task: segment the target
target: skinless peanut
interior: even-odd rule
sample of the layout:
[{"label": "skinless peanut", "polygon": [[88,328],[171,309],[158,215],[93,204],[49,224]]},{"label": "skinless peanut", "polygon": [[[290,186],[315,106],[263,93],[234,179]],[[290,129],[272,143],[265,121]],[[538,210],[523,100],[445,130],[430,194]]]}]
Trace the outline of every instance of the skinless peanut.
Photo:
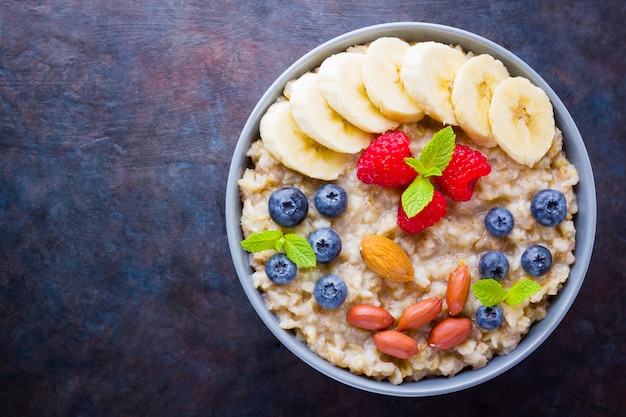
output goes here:
[{"label": "skinless peanut", "polygon": [[414,269],[409,257],[403,249],[394,241],[386,237],[379,235],[371,235],[366,237],[361,241],[360,250],[361,255],[365,263],[375,272],[383,278],[395,282],[409,282],[414,280]]},{"label": "skinless peanut", "polygon": [[401,332],[411,330],[418,329],[435,318],[441,312],[443,300],[437,296],[432,298],[424,299],[406,308],[398,321],[397,330]]},{"label": "skinless peanut", "polygon": [[372,330],[379,330],[384,329],[390,326],[395,322],[395,318],[386,310],[380,307],[369,305],[362,304],[351,307],[347,314],[347,321],[354,326],[365,329]]},{"label": "skinless peanut", "polygon": [[433,327],[427,341],[428,346],[443,350],[451,348],[461,343],[471,334],[472,328],[472,321],[467,318],[462,318],[448,317],[443,320]]},{"label": "skinless peanut", "polygon": [[450,315],[455,316],[461,312],[465,304],[468,297],[471,282],[471,278],[468,265],[463,262],[449,275],[446,294],[446,301]]},{"label": "skinless peanut", "polygon": [[382,352],[395,357],[403,359],[407,359],[417,354],[419,350],[416,340],[405,334],[394,330],[388,330],[376,333],[373,335],[373,341],[377,348]]}]

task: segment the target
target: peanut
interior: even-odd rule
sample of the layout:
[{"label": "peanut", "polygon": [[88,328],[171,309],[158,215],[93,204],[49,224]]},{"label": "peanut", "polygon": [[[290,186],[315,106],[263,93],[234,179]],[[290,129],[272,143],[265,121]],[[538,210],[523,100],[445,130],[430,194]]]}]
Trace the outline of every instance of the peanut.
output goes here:
[{"label": "peanut", "polygon": [[427,341],[427,345],[442,350],[449,349],[456,346],[465,340],[471,334],[472,328],[472,321],[467,318],[447,317],[432,328],[431,332]]},{"label": "peanut", "polygon": [[450,274],[448,280],[446,295],[446,301],[450,315],[455,316],[461,312],[467,300],[471,282],[471,278],[468,265],[463,262]]},{"label": "peanut", "polygon": [[373,341],[377,348],[382,352],[395,357],[403,359],[407,359],[417,354],[419,350],[417,343],[414,339],[407,335],[394,330],[386,330],[373,335]]},{"label": "peanut", "polygon": [[372,330],[380,330],[388,327],[395,322],[395,318],[386,310],[383,308],[375,306],[363,304],[359,304],[351,307],[347,314],[347,321],[354,326],[365,329]]},{"label": "peanut", "polygon": [[398,321],[397,330],[401,332],[411,330],[418,329],[435,318],[441,311],[443,302],[441,298],[435,297],[432,298],[424,299],[406,308]]}]

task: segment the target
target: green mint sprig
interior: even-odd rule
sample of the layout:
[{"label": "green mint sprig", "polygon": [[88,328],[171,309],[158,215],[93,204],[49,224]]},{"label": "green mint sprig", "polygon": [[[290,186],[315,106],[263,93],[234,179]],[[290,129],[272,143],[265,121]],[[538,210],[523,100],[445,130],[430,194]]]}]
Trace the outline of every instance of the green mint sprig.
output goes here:
[{"label": "green mint sprig", "polygon": [[409,218],[413,217],[428,205],[433,198],[434,194],[434,187],[430,181],[426,178],[418,175],[414,180],[401,195],[401,203],[404,210]]},{"label": "green mint sprig", "polygon": [[534,281],[529,279],[519,281],[507,290],[497,281],[493,279],[482,279],[472,284],[472,289],[476,297],[481,303],[487,307],[492,307],[502,302],[504,302],[512,306],[520,304],[533,294],[541,290],[541,286]]},{"label": "green mint sprig", "polygon": [[441,176],[447,166],[452,158],[455,146],[455,134],[451,126],[448,126],[435,133],[431,139],[423,148],[418,158],[405,158],[405,162],[414,169],[419,174],[403,193],[401,197],[402,206],[404,210],[409,218],[413,217],[419,213],[422,209],[428,205],[434,196],[434,187],[428,177],[435,176]]},{"label": "green mint sprig", "polygon": [[316,266],[316,257],[312,247],[306,239],[296,234],[292,233],[285,234],[279,230],[268,230],[252,234],[241,242],[242,248],[248,252],[259,252],[267,250],[275,250],[279,251],[283,250],[288,258],[297,265],[301,267],[312,267]]}]

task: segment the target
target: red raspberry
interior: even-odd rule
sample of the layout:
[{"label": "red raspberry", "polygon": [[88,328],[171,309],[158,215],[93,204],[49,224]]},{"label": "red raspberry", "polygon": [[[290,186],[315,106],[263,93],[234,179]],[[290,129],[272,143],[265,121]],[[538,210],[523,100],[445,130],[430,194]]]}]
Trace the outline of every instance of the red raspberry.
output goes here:
[{"label": "red raspberry", "polygon": [[403,230],[410,233],[419,233],[438,222],[441,218],[445,216],[447,208],[447,201],[443,194],[436,190],[435,190],[433,198],[430,203],[415,216],[411,218],[408,217],[401,204],[399,207],[397,221],[398,226]]},{"label": "red raspberry", "polygon": [[470,148],[466,146],[457,144],[455,147],[452,158],[449,164],[443,172],[441,176],[434,176],[430,177],[436,186],[453,201],[468,201],[472,197],[473,189],[479,178],[487,175],[491,172],[491,168],[486,158],[478,151]]},{"label": "red raspberry", "polygon": [[375,184],[382,187],[391,188],[406,185],[412,182],[415,178],[417,174],[415,170],[404,162],[404,158],[412,156],[410,149],[410,140],[404,132],[398,131],[390,131],[379,136],[370,144],[357,162],[357,178],[367,184]]}]

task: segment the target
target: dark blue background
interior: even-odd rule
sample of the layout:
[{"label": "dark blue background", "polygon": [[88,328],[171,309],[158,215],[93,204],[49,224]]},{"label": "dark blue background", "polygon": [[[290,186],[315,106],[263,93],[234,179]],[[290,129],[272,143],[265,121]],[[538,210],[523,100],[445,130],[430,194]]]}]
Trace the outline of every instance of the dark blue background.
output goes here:
[{"label": "dark blue background", "polygon": [[[137,0],[117,1],[3,0],[0,6],[0,416],[150,416],[493,415],[624,416],[626,363],[624,299],[626,288],[624,192],[626,72],[626,6],[621,0],[413,1],[263,1]],[[561,97],[582,132],[596,175],[598,198],[598,235],[588,277],[570,313],[543,346],[511,371],[476,388],[438,398],[387,398],[347,388],[309,368],[278,343],[256,316],[238,282],[229,255],[224,224],[225,185],[231,155],[246,118],[265,89],[291,63],[317,45],[347,31],[364,26],[393,21],[423,21],[446,24],[473,31],[510,49],[534,68]]]}]

